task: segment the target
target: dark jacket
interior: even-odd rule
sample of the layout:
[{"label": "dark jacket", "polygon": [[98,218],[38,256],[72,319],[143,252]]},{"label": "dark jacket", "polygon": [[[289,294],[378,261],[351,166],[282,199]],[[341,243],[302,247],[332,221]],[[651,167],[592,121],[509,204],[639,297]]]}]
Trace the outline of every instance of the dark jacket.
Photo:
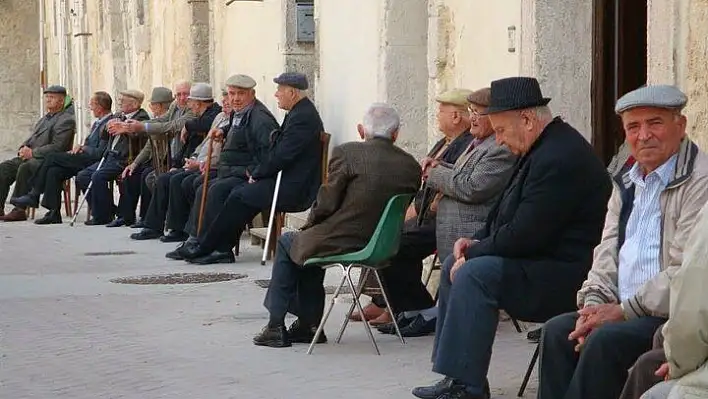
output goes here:
[{"label": "dark jacket", "polygon": [[279,127],[276,119],[264,104],[257,99],[253,105],[242,117],[237,125],[235,118],[235,112],[231,114],[230,123],[224,127],[226,138],[219,160],[218,177],[235,177],[247,178],[247,171],[252,172],[263,159],[267,157],[270,143],[270,134]]},{"label": "dark jacket", "polygon": [[74,106],[71,106],[53,114],[47,113],[35,124],[32,135],[22,143],[21,147],[25,146],[32,149],[33,157],[40,159],[49,153],[69,151],[72,147],[74,137],[76,130],[76,123],[73,113],[68,110]]},{"label": "dark jacket", "polygon": [[102,120],[97,120],[96,125],[92,127],[91,131],[84,141],[82,148],[82,152],[96,159],[100,159],[106,148],[110,137],[107,130],[107,123],[116,117],[112,114]]},{"label": "dark jacket", "polygon": [[[106,155],[113,159],[121,164],[125,164],[132,152],[133,156],[137,155],[143,147],[148,137],[144,134],[140,134],[135,136],[127,135],[120,135],[112,136],[108,142],[106,150]],[[130,119],[138,121],[145,121],[150,119],[149,115],[144,109],[140,108]],[[117,118],[123,120],[123,121],[127,119],[124,115],[118,115]],[[115,142],[115,148],[113,146]]]},{"label": "dark jacket", "polygon": [[274,135],[274,142],[266,158],[256,167],[252,171],[253,178],[257,180],[270,179],[275,179],[279,171],[283,171],[278,200],[278,206],[281,211],[294,212],[302,211],[310,207],[316,196],[322,179],[322,148],[320,136],[324,129],[319,113],[313,103],[307,98],[303,98],[288,113],[284,119],[281,131]]},{"label": "dark jacket", "polygon": [[214,120],[218,114],[222,112],[222,108],[218,103],[214,102],[197,118],[188,120],[185,125],[188,135],[185,145],[182,146],[180,152],[172,160],[172,168],[181,168],[184,164],[184,159],[190,156],[202,142],[209,131]]},{"label": "dark jacket", "polygon": [[421,168],[417,161],[409,154],[394,145],[389,139],[375,138],[362,142],[346,143],[333,149],[328,171],[328,182],[320,187],[316,200],[309,214],[308,221],[301,232],[296,234],[289,253],[292,260],[300,265],[313,256],[324,256],[355,251],[363,248],[369,241],[390,198],[398,194],[413,193],[418,190],[421,179]]},{"label": "dark jacket", "polygon": [[472,245],[465,253],[466,259],[484,256],[498,256],[524,270],[528,286],[533,286],[535,298],[527,298],[528,303],[542,301],[536,304],[538,309],[549,312],[544,317],[560,311],[569,311],[575,308],[575,293],[582,283],[592,263],[593,249],[599,243],[612,187],[608,173],[588,142],[573,128],[559,118],[555,118],[544,130],[528,152],[519,161],[519,165],[506,187],[500,199],[490,213],[485,227],[474,237],[481,241]]}]

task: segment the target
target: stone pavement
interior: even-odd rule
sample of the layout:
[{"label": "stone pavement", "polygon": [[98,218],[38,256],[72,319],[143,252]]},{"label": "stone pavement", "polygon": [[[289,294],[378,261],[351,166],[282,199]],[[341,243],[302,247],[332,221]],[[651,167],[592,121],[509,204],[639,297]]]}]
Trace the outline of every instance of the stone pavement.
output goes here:
[{"label": "stone pavement", "polygon": [[[259,266],[259,250],[244,239],[241,243],[242,253],[236,264],[216,267],[197,267],[163,257],[175,244],[130,241],[128,228],[87,227],[80,223],[71,229],[66,219],[64,225],[35,226],[30,223],[0,223],[0,399],[98,398],[252,398],[275,399],[306,398],[411,398],[411,387],[438,379],[430,371],[431,337],[409,339],[404,347],[391,336],[376,335],[383,356],[376,356],[360,323],[350,324],[341,345],[320,345],[307,357],[305,344],[281,350],[252,346],[251,337],[267,322],[267,313],[261,304],[265,291],[252,281],[269,278],[269,267]],[[501,323],[489,377],[493,391],[497,398],[514,398],[533,349],[509,322]],[[247,274],[247,278],[230,282],[186,285],[128,285],[109,282],[112,278],[166,273],[224,271]],[[326,330],[331,338],[335,335],[347,305],[337,304]],[[535,397],[535,375],[525,397]],[[329,271],[327,284],[335,284],[336,270]],[[90,252],[115,252],[107,255],[86,254]],[[120,251],[135,251],[120,255]]]}]

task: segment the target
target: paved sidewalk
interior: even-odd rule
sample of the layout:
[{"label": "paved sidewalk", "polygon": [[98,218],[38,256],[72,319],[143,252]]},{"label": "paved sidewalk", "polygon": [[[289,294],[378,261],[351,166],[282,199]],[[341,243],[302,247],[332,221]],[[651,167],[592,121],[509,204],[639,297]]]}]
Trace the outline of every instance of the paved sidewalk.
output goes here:
[{"label": "paved sidewalk", "polygon": [[[341,345],[319,345],[309,357],[303,344],[283,350],[253,347],[251,337],[267,322],[267,313],[261,304],[265,291],[252,281],[269,278],[269,267],[259,266],[259,250],[243,239],[237,264],[220,267],[197,267],[163,258],[175,244],[130,241],[128,228],[85,227],[82,223],[71,229],[66,219],[63,226],[34,226],[29,222],[0,224],[0,398],[72,398],[143,398],[252,398],[275,399],[306,398],[411,398],[410,388],[436,380],[430,369],[431,337],[410,339],[405,348],[392,337],[376,334],[382,354],[376,357],[360,323],[351,323]],[[514,398],[533,349],[509,322],[501,323],[489,378],[496,398]],[[249,277],[231,282],[185,285],[130,285],[110,283],[112,278],[165,273],[225,271],[245,274]],[[333,338],[347,306],[338,303],[326,331]],[[87,256],[86,252],[117,252],[134,250],[134,254]],[[525,397],[535,397],[535,377]],[[328,275],[328,285],[337,278],[333,269]]]}]

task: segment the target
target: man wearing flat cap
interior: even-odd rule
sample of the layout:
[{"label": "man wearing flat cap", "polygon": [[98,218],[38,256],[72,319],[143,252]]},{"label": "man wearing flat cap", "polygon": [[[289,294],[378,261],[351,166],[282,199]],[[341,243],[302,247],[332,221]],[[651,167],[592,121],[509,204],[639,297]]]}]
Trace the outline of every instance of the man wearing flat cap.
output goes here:
[{"label": "man wearing flat cap", "polygon": [[282,212],[297,212],[304,211],[312,205],[320,185],[322,176],[322,148],[320,136],[324,130],[319,114],[313,103],[308,99],[303,91],[308,88],[307,80],[304,74],[296,73],[284,73],[273,80],[278,86],[275,95],[280,108],[289,111],[283,121],[282,130],[269,132],[271,142],[270,147],[264,155],[246,168],[247,183],[234,188],[220,205],[210,210],[208,205],[204,220],[204,228],[199,234],[195,244],[181,248],[181,257],[193,263],[204,264],[235,261],[232,250],[235,237],[239,237],[249,222],[264,209],[269,208],[273,200],[277,174],[282,171],[276,210]]},{"label": "man wearing flat cap", "polygon": [[539,323],[575,308],[574,296],[591,265],[593,248],[599,242],[612,184],[604,166],[590,145],[580,133],[559,118],[553,118],[536,78],[514,77],[492,81],[489,106],[484,114],[488,115],[496,134],[496,141],[521,158],[500,197],[487,217],[485,226],[472,236],[459,238],[453,246],[452,254],[444,261],[440,279],[438,306],[439,310],[433,352],[433,371],[444,376],[437,384],[415,388],[412,394],[421,398],[444,398],[473,399],[489,397],[487,377],[500,311],[504,310],[515,319]]},{"label": "man wearing flat cap", "polygon": [[16,207],[9,214],[4,215],[4,205],[9,193],[9,189],[14,181],[15,185],[12,197],[21,197],[29,192],[31,180],[42,164],[46,156],[51,153],[67,151],[71,149],[76,128],[76,124],[73,112],[73,106],[64,87],[53,84],[44,90],[44,102],[47,113],[35,124],[33,132],[29,138],[22,143],[16,157],[0,163],[0,219],[8,222],[26,220],[27,216],[24,208]]},{"label": "man wearing flat cap", "polygon": [[682,265],[686,243],[702,207],[708,200],[708,158],[686,135],[686,119],[681,112],[687,101],[686,96],[675,86],[657,85],[643,87],[626,94],[618,100],[615,109],[621,119],[632,156],[636,161],[629,171],[613,176],[614,186],[601,242],[596,249],[592,268],[577,295],[578,311],[555,317],[543,327],[539,398],[619,398],[629,368],[640,355],[651,348],[654,333],[669,315],[669,283]]},{"label": "man wearing flat cap", "polygon": [[[79,172],[76,177],[76,184],[79,189],[85,192],[92,181],[91,191],[86,193],[88,203],[90,207],[92,219],[86,222],[87,225],[105,225],[113,221],[116,209],[109,183],[118,179],[129,160],[137,137],[132,137],[119,127],[127,120],[149,120],[149,115],[141,106],[144,99],[144,94],[137,90],[125,90],[120,92],[119,101],[120,112],[118,117],[109,121],[106,126],[111,135],[106,150],[103,155],[103,163],[96,162]],[[118,209],[119,213],[123,213],[123,209]],[[122,208],[125,200],[120,203]]]}]

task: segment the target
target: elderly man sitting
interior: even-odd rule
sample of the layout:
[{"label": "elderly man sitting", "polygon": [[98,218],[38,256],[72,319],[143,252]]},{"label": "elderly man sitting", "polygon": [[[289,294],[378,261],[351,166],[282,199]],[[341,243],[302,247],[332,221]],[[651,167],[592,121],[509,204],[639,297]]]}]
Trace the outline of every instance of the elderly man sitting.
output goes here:
[{"label": "elderly man sitting", "polygon": [[[399,117],[394,109],[384,104],[373,104],[364,117],[363,125],[358,125],[359,134],[365,141],[361,143],[346,143],[333,149],[329,167],[328,182],[321,186],[307,222],[300,232],[283,234],[279,240],[272,272],[272,278],[265,300],[265,305],[271,314],[269,324],[253,339],[254,345],[274,347],[287,347],[294,343],[308,343],[312,340],[323,313],[325,294],[323,286],[325,271],[318,266],[306,267],[302,266],[308,258],[356,251],[362,249],[369,241],[390,198],[398,194],[414,193],[418,190],[421,179],[421,168],[412,156],[394,145],[398,135]],[[285,317],[288,312],[299,317],[288,331],[285,327]],[[327,342],[323,333],[317,342]]]},{"label": "elderly man sitting", "polygon": [[669,282],[681,265],[685,245],[701,207],[708,201],[708,158],[685,136],[686,118],[680,113],[687,100],[685,95],[673,86],[649,86],[630,92],[618,100],[615,110],[621,117],[629,146],[636,162],[628,172],[614,177],[615,185],[609,205],[602,241],[595,251],[593,266],[577,297],[580,310],[556,317],[545,325],[542,340],[539,399],[570,398],[618,398],[630,367],[641,354],[650,349],[655,331],[669,315]]},{"label": "elderly man sitting", "polygon": [[492,82],[490,106],[487,111],[496,133],[496,140],[521,157],[515,172],[489,216],[485,227],[471,238],[461,238],[454,245],[453,254],[444,261],[439,291],[439,312],[433,355],[433,371],[445,375],[444,379],[433,386],[415,388],[413,394],[420,398],[488,398],[489,394],[486,379],[501,308],[517,319],[540,322],[574,308],[574,295],[590,268],[593,248],[599,241],[611,185],[607,172],[587,141],[574,129],[559,118],[553,118],[547,104],[551,100],[542,96],[538,82],[534,78],[516,77]]}]

